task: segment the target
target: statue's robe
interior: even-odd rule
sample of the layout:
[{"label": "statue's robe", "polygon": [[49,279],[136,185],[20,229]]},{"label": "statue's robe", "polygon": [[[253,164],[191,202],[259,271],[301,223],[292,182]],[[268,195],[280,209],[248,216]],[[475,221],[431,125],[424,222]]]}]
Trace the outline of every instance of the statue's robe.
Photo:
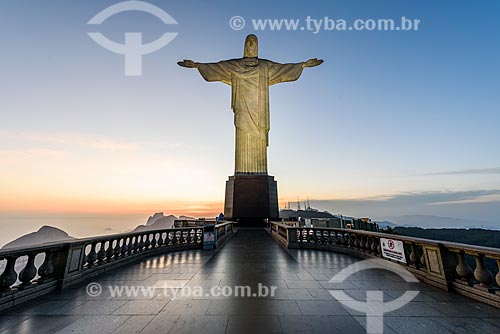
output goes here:
[{"label": "statue's robe", "polygon": [[302,63],[290,64],[280,64],[268,60],[255,58],[242,58],[211,63],[198,63],[198,70],[205,80],[210,82],[219,81],[232,86],[232,98],[231,107],[234,113],[234,122],[236,129],[235,170],[235,174],[267,174],[267,147],[269,143],[268,136],[270,128],[269,103],[269,86],[283,82],[295,81],[299,78],[303,70]]}]

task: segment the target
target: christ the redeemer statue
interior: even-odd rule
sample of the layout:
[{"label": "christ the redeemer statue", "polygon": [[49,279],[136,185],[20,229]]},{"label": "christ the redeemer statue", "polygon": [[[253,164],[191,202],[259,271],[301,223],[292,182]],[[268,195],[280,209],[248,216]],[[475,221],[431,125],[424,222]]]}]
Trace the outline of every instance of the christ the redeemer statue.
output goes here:
[{"label": "christ the redeemer statue", "polygon": [[283,82],[296,81],[300,76],[304,68],[320,65],[323,61],[315,58],[305,62],[285,64],[277,63],[269,60],[258,58],[258,38],[252,34],[246,37],[243,58],[227,60],[214,63],[199,63],[188,59],[177,63],[181,66],[191,68],[197,68],[204,79],[210,82],[219,81],[232,86],[232,98],[231,107],[234,113],[234,123],[236,128],[235,175],[246,175],[250,174],[267,175],[267,148],[269,144],[270,117],[269,112],[269,86]]},{"label": "christ the redeemer statue", "polygon": [[315,58],[301,63],[280,64],[269,60],[258,58],[258,41],[256,35],[248,35],[245,41],[244,58],[226,60],[215,63],[198,63],[191,60],[185,60],[178,63],[182,67],[197,68],[205,80],[210,82],[219,81],[232,86],[232,99],[231,106],[234,113],[234,122],[236,129],[235,176],[230,176],[226,184],[226,190],[224,210],[225,219],[237,220],[241,223],[259,224],[268,219],[274,219],[279,217],[277,183],[267,172],[267,148],[269,144],[268,136],[270,128],[269,105],[269,86],[283,82],[296,81],[300,76],[304,68],[320,65],[323,61]]}]

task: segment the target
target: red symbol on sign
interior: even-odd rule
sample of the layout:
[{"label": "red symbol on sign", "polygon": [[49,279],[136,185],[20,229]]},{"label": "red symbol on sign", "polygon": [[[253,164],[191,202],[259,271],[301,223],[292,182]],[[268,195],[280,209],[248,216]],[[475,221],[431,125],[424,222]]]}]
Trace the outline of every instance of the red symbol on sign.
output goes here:
[{"label": "red symbol on sign", "polygon": [[391,250],[394,249],[395,245],[393,240],[388,240],[388,245]]}]

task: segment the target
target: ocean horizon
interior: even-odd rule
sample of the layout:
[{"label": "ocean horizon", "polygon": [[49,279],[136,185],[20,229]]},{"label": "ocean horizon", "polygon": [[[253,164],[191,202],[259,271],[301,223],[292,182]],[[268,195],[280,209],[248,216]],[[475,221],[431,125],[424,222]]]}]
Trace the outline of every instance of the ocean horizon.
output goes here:
[{"label": "ocean horizon", "polygon": [[24,214],[16,215],[10,214],[8,215],[0,215],[0,223],[2,227],[2,232],[0,235],[0,247],[22,236],[36,231],[43,226],[50,226],[58,228],[64,231],[74,238],[82,238],[100,235],[104,235],[122,233],[133,230],[136,226],[145,224],[149,216],[148,214],[36,214]]}]

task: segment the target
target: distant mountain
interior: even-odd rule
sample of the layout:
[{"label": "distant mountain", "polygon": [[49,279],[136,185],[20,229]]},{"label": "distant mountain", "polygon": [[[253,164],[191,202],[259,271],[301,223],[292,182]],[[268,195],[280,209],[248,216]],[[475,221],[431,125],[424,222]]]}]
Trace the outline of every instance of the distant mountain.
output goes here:
[{"label": "distant mountain", "polygon": [[396,225],[406,227],[437,228],[477,228],[500,229],[500,222],[497,224],[491,222],[476,220],[461,219],[457,218],[426,215],[404,215],[402,216],[381,217],[380,220],[384,221],[378,225],[382,227],[383,223],[389,223],[389,226],[393,227]]},{"label": "distant mountain", "polygon": [[475,245],[487,247],[500,248],[500,231],[476,228],[464,229],[453,228],[431,229],[426,229],[414,227],[395,227],[393,233],[406,236],[428,239],[440,240]]},{"label": "distant mountain", "polygon": [[147,226],[151,226],[157,222],[158,220],[168,218],[170,217],[170,219],[176,219],[176,217],[172,215],[166,216],[165,217],[163,212],[159,212],[161,213],[155,213],[151,216],[148,219],[145,225]]},{"label": "distant mountain", "polygon": [[169,215],[165,216],[163,212],[153,214],[149,217],[145,225],[140,225],[135,228],[134,232],[146,231],[150,230],[172,228],[174,225],[174,221],[178,219],[184,219],[189,220],[195,218],[184,216],[177,217],[173,215]]},{"label": "distant mountain", "polygon": [[1,248],[4,249],[18,247],[23,247],[35,245],[49,242],[62,241],[66,241],[71,240],[76,238],[70,236],[62,230],[54,227],[48,226],[42,226],[38,231],[27,234],[16,239],[8,243]]},{"label": "distant mountain", "polygon": [[399,226],[398,225],[389,221],[383,220],[385,221],[374,221],[378,224],[379,228],[383,229],[387,229],[389,227],[393,228],[397,226]]}]

